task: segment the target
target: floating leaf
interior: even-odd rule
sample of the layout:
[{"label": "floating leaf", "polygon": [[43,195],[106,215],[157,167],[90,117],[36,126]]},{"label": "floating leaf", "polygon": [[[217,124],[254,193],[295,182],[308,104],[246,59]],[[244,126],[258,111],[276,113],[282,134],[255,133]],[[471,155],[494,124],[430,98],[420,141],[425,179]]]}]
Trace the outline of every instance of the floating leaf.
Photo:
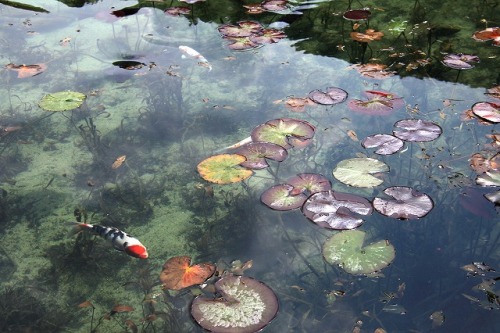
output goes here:
[{"label": "floating leaf", "polygon": [[171,258],[164,263],[160,278],[164,289],[179,290],[194,285],[201,284],[214,274],[215,270],[215,265],[208,263],[197,264],[190,266],[191,260],[190,256],[177,256]]},{"label": "floating leaf", "polygon": [[287,118],[281,118],[279,119],[271,120],[254,128],[251,135],[253,141],[261,141],[274,143],[280,145],[286,149],[290,148],[294,145],[290,138],[296,138],[302,141],[310,139],[313,137],[316,128],[306,121],[297,119]]},{"label": "floating leaf", "polygon": [[328,87],[325,92],[318,90],[314,90],[309,93],[308,98],[318,104],[327,105],[333,105],[338,104],[343,102],[347,99],[348,93],[344,90],[340,88],[332,87]]},{"label": "floating leaf", "polygon": [[433,122],[416,119],[407,119],[403,120],[400,120],[393,125],[401,130],[394,130],[393,132],[394,136],[398,137],[399,139],[411,142],[425,142],[432,141],[436,139],[441,135],[442,131],[441,127]]},{"label": "floating leaf", "polygon": [[476,63],[480,61],[479,57],[472,55],[463,54],[459,53],[460,54],[449,54],[444,57],[442,61],[444,65],[453,69],[464,70],[473,68],[475,66],[471,63]]},{"label": "floating leaf", "polygon": [[356,32],[354,31],[350,33],[351,39],[355,40],[356,41],[364,43],[368,43],[375,40],[380,40],[384,35],[385,34],[379,31],[375,31],[374,29],[367,29],[364,33]]},{"label": "floating leaf", "polygon": [[349,10],[345,12],[344,11],[343,17],[344,19],[352,21],[356,21],[365,20],[369,18],[371,14],[372,13],[368,10],[364,9],[358,9],[354,10]]},{"label": "floating leaf", "polygon": [[292,177],[287,180],[287,184],[292,185],[295,190],[299,190],[301,192],[306,192],[306,191],[310,194],[323,191],[327,191],[331,189],[331,182],[325,177],[323,175],[311,173],[302,173]]},{"label": "floating leaf", "polygon": [[227,275],[216,282],[215,287],[219,296],[211,298],[201,295],[195,298],[191,306],[191,313],[193,317],[199,325],[210,332],[219,333],[251,333],[260,331],[272,321],[276,315],[279,307],[278,299],[272,289],[263,283],[252,278],[244,276]]},{"label": "floating leaf", "polygon": [[246,160],[240,165],[250,169],[263,169],[268,167],[269,165],[265,159],[270,159],[278,162],[282,162],[288,156],[288,152],[281,146],[273,143],[267,142],[250,142],[240,147],[235,153],[245,156]]},{"label": "floating leaf", "polygon": [[39,103],[39,105],[43,110],[48,111],[62,111],[71,110],[77,108],[82,104],[86,97],[86,95],[78,92],[68,91],[55,92],[57,93],[48,94],[43,97]]},{"label": "floating leaf", "polygon": [[400,139],[394,136],[386,134],[377,134],[370,136],[366,137],[361,143],[364,148],[377,148],[374,153],[381,155],[388,155],[393,154],[401,150],[405,143]]},{"label": "floating leaf", "polygon": [[357,215],[362,215],[366,216],[372,214],[372,207],[369,201],[364,198],[351,194],[336,192],[330,190],[316,193],[312,195],[307,199],[302,208],[303,214],[310,220],[324,228],[337,229],[353,229],[358,227],[365,221]]},{"label": "floating leaf", "polygon": [[372,63],[367,63],[365,64],[356,64],[349,67],[349,68],[353,68],[357,70],[361,75],[361,76],[376,79],[385,79],[395,75],[395,72],[387,70],[387,65]]},{"label": "floating leaf", "polygon": [[395,259],[395,251],[393,246],[386,240],[382,240],[364,247],[365,232],[357,230],[348,230],[337,233],[326,241],[323,247],[323,255],[326,261],[332,265],[337,264],[348,273],[353,274],[368,274],[376,272],[388,266]]},{"label": "floating leaf", "polygon": [[492,44],[495,46],[500,46],[500,27],[491,27],[484,30],[476,32],[472,35],[475,40],[482,41],[493,40]]},{"label": "floating leaf", "polygon": [[384,163],[375,159],[369,158],[353,158],[344,160],[338,163],[336,167],[333,171],[333,176],[343,183],[349,185],[357,187],[374,187],[379,185],[384,181],[372,175],[377,173],[389,171],[389,167]]},{"label": "floating leaf", "polygon": [[307,98],[293,97],[288,97],[285,103],[285,107],[291,111],[294,112],[304,112],[305,108],[305,106],[315,105],[315,104],[311,99]]},{"label": "floating leaf", "polygon": [[239,165],[247,160],[244,156],[236,154],[221,154],[209,157],[198,164],[197,169],[201,177],[207,181],[219,184],[228,184],[238,182],[248,178],[254,173],[251,171]]},{"label": "floating leaf", "polygon": [[490,172],[486,172],[486,173],[481,175],[476,178],[476,183],[484,187],[495,186],[500,186],[500,171],[494,171]]},{"label": "floating leaf", "polygon": [[249,37],[250,40],[255,43],[260,44],[267,44],[276,43],[281,40],[281,39],[286,38],[286,34],[282,31],[277,29],[267,28],[269,29],[265,29],[261,30],[259,34],[253,35]]},{"label": "floating leaf", "polygon": [[40,74],[46,70],[47,69],[47,65],[43,63],[30,65],[16,65],[11,63],[4,66],[8,69],[17,72],[17,77],[20,78],[25,78],[35,76]]},{"label": "floating leaf", "polygon": [[307,197],[301,190],[296,190],[293,185],[285,184],[280,184],[271,187],[262,193],[261,198],[261,202],[267,206],[275,210],[285,211],[295,209],[301,207]]},{"label": "floating leaf", "polygon": [[479,103],[475,103],[472,107],[472,111],[476,116],[480,117],[480,118],[492,123],[500,123],[500,104],[491,102],[477,102]]},{"label": "floating leaf", "polygon": [[434,205],[432,199],[426,194],[416,191],[409,187],[395,186],[397,187],[389,187],[384,190],[385,194],[393,198],[394,199],[384,199],[376,197],[373,201],[373,207],[381,214],[389,217],[403,220],[416,219],[420,218],[428,214]]},{"label": "floating leaf", "polygon": [[365,114],[372,115],[388,115],[394,111],[399,109],[404,106],[404,100],[400,97],[390,92],[370,90],[363,93],[369,98],[366,100],[353,99],[348,102],[348,108],[353,111]]}]

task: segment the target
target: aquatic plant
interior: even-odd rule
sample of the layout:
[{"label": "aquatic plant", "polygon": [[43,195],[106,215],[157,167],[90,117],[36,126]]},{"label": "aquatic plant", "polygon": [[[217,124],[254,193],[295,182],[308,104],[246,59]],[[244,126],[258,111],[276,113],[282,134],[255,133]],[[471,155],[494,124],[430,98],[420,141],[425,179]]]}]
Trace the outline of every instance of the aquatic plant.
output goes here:
[{"label": "aquatic plant", "polygon": [[39,106],[43,109],[47,111],[65,111],[75,109],[82,105],[82,104],[86,98],[85,94],[79,92],[69,91],[61,91],[59,92],[53,93],[45,95],[39,102]]},{"label": "aquatic plant", "polygon": [[302,212],[308,219],[324,228],[341,230],[358,228],[364,221],[359,215],[367,216],[372,214],[372,206],[368,200],[362,197],[355,195],[328,190],[312,194],[306,201],[302,207]]},{"label": "aquatic plant", "polygon": [[400,139],[394,136],[387,134],[377,134],[366,137],[360,144],[365,148],[377,148],[374,153],[381,155],[390,155],[395,153],[401,150],[404,146],[404,142]]},{"label": "aquatic plant", "polygon": [[348,103],[349,109],[355,112],[371,115],[387,115],[403,107],[404,105],[404,100],[400,97],[392,93],[383,91],[368,90],[363,92],[367,96],[367,100],[352,99]]},{"label": "aquatic plant", "polygon": [[273,161],[282,162],[287,158],[288,154],[287,150],[281,146],[273,143],[267,142],[251,142],[242,146],[235,151],[235,153],[243,156],[247,159],[239,164],[245,168],[254,169],[263,169],[269,167],[269,165],[266,159],[275,160]]},{"label": "aquatic plant", "polygon": [[427,194],[419,192],[409,187],[399,186],[393,186],[385,189],[383,192],[394,199],[385,199],[377,197],[373,199],[373,206],[380,214],[393,218],[403,220],[418,219],[423,217],[429,213],[434,206],[432,199]]},{"label": "aquatic plant", "polygon": [[414,142],[427,142],[432,141],[438,138],[441,134],[442,130],[440,126],[432,122],[419,119],[406,119],[397,121],[393,126],[397,129],[393,130],[393,135],[398,138],[405,141]]},{"label": "aquatic plant", "polygon": [[21,64],[23,65],[16,65],[12,63],[10,63],[4,66],[8,69],[17,72],[17,77],[20,78],[26,78],[38,75],[42,73],[46,70],[47,70],[47,65],[44,63],[35,64],[29,65]]},{"label": "aquatic plant", "polygon": [[205,282],[210,277],[215,273],[215,265],[208,263],[204,263],[191,265],[191,258],[188,256],[178,256],[170,258],[166,261],[160,274],[160,279],[163,289],[179,290],[185,288]]},{"label": "aquatic plant", "polygon": [[357,187],[374,187],[379,185],[384,181],[376,177],[372,174],[377,174],[383,172],[388,172],[389,168],[385,163],[375,159],[369,158],[353,158],[344,160],[338,163],[336,167],[333,171],[333,176],[340,181],[345,184]]},{"label": "aquatic plant", "polygon": [[500,46],[500,27],[491,27],[480,31],[475,32],[472,37],[476,40],[479,41],[485,41],[492,40],[492,45],[495,46]]},{"label": "aquatic plant", "polygon": [[343,18],[350,21],[359,21],[366,20],[371,16],[371,12],[369,10],[365,9],[352,9],[343,13]]},{"label": "aquatic plant", "polygon": [[199,163],[197,167],[198,172],[202,178],[210,182],[221,184],[228,184],[243,181],[249,177],[254,173],[250,170],[242,167],[239,165],[247,160],[244,156],[237,154],[221,154],[219,155],[215,155],[208,158]]},{"label": "aquatic plant", "polygon": [[293,185],[287,184],[278,184],[280,185],[275,185],[267,189],[262,193],[260,198],[261,202],[272,209],[277,210],[283,211],[296,209],[302,206],[302,205],[308,197],[301,191],[297,191]]},{"label": "aquatic plant", "polygon": [[298,145],[302,143],[306,144],[311,142],[314,135],[315,129],[309,122],[302,120],[290,118],[282,118],[271,120],[254,128],[251,133],[252,141],[259,141],[275,143],[287,149]]},{"label": "aquatic plant", "polygon": [[226,275],[220,279],[215,283],[216,291],[222,296],[218,298],[209,298],[203,295],[196,297],[191,306],[191,313],[197,323],[205,329],[215,333],[227,333],[232,332],[247,333],[258,332],[270,323],[276,315],[279,307],[278,300],[272,289],[263,283],[250,277],[242,276]]},{"label": "aquatic plant", "polygon": [[318,90],[314,90],[309,93],[308,96],[309,99],[318,104],[327,105],[333,105],[341,103],[345,101],[348,97],[348,93],[344,90],[340,88],[334,87],[328,87],[325,92]]},{"label": "aquatic plant", "polygon": [[457,53],[459,54],[449,54],[445,56],[444,57],[442,61],[444,65],[453,69],[464,70],[475,68],[474,67],[473,63],[476,63],[480,61],[479,57],[472,55]]},{"label": "aquatic plant", "polygon": [[482,119],[492,123],[500,123],[500,104],[491,102],[478,102],[473,105],[471,109],[472,109],[473,114]]},{"label": "aquatic plant", "polygon": [[324,243],[322,252],[325,260],[332,265],[337,265],[348,273],[358,275],[369,274],[374,273],[388,266],[395,259],[395,250],[388,240],[382,240],[363,247],[366,232],[358,230],[346,230],[335,234]]}]

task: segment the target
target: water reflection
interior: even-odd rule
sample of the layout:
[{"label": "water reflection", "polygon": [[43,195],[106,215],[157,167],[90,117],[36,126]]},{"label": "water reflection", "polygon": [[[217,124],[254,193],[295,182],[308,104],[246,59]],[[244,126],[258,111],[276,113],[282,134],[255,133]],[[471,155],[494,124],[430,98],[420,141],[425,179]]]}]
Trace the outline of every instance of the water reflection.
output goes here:
[{"label": "water reflection", "polygon": [[[490,137],[498,134],[495,125],[480,125],[477,119],[465,121],[461,115],[477,101],[495,101],[484,89],[495,86],[494,47],[469,38],[474,30],[480,30],[480,19],[491,20],[487,2],[462,22],[447,21],[449,4],[419,1],[405,11],[385,1],[370,9],[372,16],[356,29],[382,31],[385,36],[366,45],[349,38],[355,24],[341,17],[351,3],[327,1],[303,10],[303,14],[248,16],[240,5],[222,1],[193,4],[188,16],[168,17],[162,11],[168,4],[154,2],[154,6],[110,22],[101,22],[95,14],[122,6],[122,2],[105,1],[74,10],[56,2],[43,3],[52,18],[80,17],[45,29],[35,13],[2,5],[2,45],[4,65],[47,63],[47,69],[39,75],[21,78],[6,68],[2,71],[0,134],[0,269],[2,298],[0,331],[19,331],[118,332],[126,330],[184,332],[201,330],[190,317],[191,291],[167,292],[160,288],[159,275],[164,261],[175,256],[190,256],[198,262],[216,263],[219,270],[231,270],[231,262],[254,260],[251,268],[239,272],[265,282],[279,296],[280,310],[266,332],[336,332],[373,331],[381,326],[388,331],[414,331],[493,332],[497,323],[498,292],[491,280],[496,278],[495,272],[477,266],[497,269],[499,233],[494,205],[482,195],[494,193],[497,187],[479,188],[468,158],[480,152],[490,172],[496,172],[498,147]],[[322,174],[332,182],[333,190],[355,194],[373,201],[388,186],[407,186],[431,196],[435,209],[417,221],[401,221],[373,213],[360,228],[370,241],[387,240],[397,249],[392,265],[369,276],[352,275],[322,258],[322,245],[334,232],[311,224],[299,211],[277,212],[260,203],[260,195],[267,189],[303,172]],[[196,168],[201,161],[250,136],[253,127],[278,118],[296,118],[311,123],[315,129],[312,145],[291,149],[283,162],[270,161],[270,168],[255,172],[246,182],[227,185],[212,184],[200,178]],[[380,133],[392,134],[396,121],[411,118],[434,122],[444,130],[440,138],[427,143],[407,142],[403,151],[381,158],[359,144],[364,137]],[[264,26],[281,21],[288,38],[245,52],[232,52],[216,30],[223,23],[235,24],[244,19],[258,20]],[[68,222],[78,218],[127,230],[147,246],[151,258],[141,263],[112,249],[107,243],[86,233],[68,237]],[[376,189],[350,187],[336,180],[331,173],[341,160],[370,157],[382,160],[390,169]],[[352,112],[346,104],[351,100],[363,100],[365,91],[383,91],[402,98],[403,104],[381,115]],[[37,106],[43,95],[65,90],[80,91],[88,97],[79,109],[48,114]],[[302,109],[285,107],[288,98],[305,98],[313,91],[323,91],[333,86],[348,92],[347,102],[334,105],[307,104]],[[442,52],[476,54],[482,61],[459,75],[441,65]],[[362,61],[383,65],[399,75],[364,76],[351,66]],[[183,56],[178,46],[187,45],[202,54],[214,69],[210,70]],[[138,69],[120,68],[111,64],[118,61],[135,61],[144,65]],[[126,74],[126,80],[109,79],[109,67]],[[468,278],[464,266],[473,264],[475,275]],[[120,168],[112,167],[117,158],[127,156]],[[467,8],[467,1],[452,4],[457,10]],[[213,295],[210,290],[196,289],[192,292]]]}]

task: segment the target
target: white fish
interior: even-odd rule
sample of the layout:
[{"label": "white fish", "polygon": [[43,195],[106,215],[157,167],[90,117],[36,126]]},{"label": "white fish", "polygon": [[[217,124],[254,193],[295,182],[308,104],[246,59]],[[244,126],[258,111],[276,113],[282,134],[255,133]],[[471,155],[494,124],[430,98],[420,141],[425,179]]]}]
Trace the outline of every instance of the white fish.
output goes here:
[{"label": "white fish", "polygon": [[240,147],[248,143],[252,142],[252,140],[251,136],[248,137],[234,144],[218,150],[215,152],[221,152],[223,151],[235,149]]},{"label": "white fish", "polygon": [[213,70],[211,65],[205,57],[197,51],[193,49],[190,47],[184,45],[180,45],[182,46],[179,46],[179,50],[188,56],[194,58],[198,60],[198,64],[202,66],[206,67],[210,70],[209,71]]}]

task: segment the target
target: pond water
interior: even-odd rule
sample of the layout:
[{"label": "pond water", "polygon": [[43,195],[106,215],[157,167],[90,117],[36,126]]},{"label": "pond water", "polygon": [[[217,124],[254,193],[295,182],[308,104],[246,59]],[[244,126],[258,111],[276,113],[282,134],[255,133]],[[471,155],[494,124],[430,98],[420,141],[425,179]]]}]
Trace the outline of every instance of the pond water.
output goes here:
[{"label": "pond water", "polygon": [[[500,266],[499,181],[499,102],[498,29],[487,30],[493,40],[479,41],[472,34],[499,25],[500,9],[496,1],[266,1],[248,10],[251,1],[209,0],[192,4],[178,1],[38,1],[20,2],[0,1],[0,53],[2,61],[0,92],[0,332],[203,332],[191,314],[191,303],[198,294],[213,298],[211,312],[246,306],[246,302],[213,290],[215,275],[204,290],[196,285],[176,291],[163,288],[159,278],[166,260],[189,255],[193,264],[209,263],[217,267],[216,275],[242,274],[267,284],[277,296],[280,309],[272,322],[263,329],[267,332],[493,332],[500,326],[498,280]],[[291,177],[305,172],[326,176],[334,193],[347,193],[370,201],[387,200],[384,189],[400,185],[430,196],[432,204],[419,218],[413,218],[422,203],[410,200],[409,219],[391,218],[375,210],[365,217],[321,199],[310,208],[319,220],[365,220],[356,230],[366,233],[365,245],[379,241],[395,251],[394,259],[372,259],[378,266],[370,272],[351,272],[347,258],[331,264],[323,256],[324,243],[339,232],[311,222],[300,210],[273,210],[261,202],[261,195],[272,186],[287,183]],[[199,164],[212,156],[240,157],[231,146],[252,135],[253,128],[275,119],[263,137],[278,138],[288,154],[282,162],[273,161],[244,180],[246,169],[237,165]],[[360,143],[373,134],[393,134],[395,122],[406,119],[421,120],[415,133],[424,135],[424,142],[405,141],[402,149],[391,155],[378,155]],[[138,238],[150,255],[143,260],[115,250],[111,241],[74,227],[77,221],[118,228]],[[348,93],[346,101],[316,103],[331,86]],[[385,169],[358,170],[369,163],[368,157],[385,163]],[[193,278],[199,271],[180,266],[173,270]],[[180,5],[189,12],[170,16],[164,10]],[[309,190],[294,189],[288,197],[311,195]],[[359,259],[369,255],[374,248],[357,248]],[[441,132],[437,138],[429,138],[429,125]],[[342,168],[337,164],[355,158],[353,165]],[[235,182],[216,183],[234,176]],[[368,171],[380,180],[369,179]],[[304,125],[309,136],[300,133]]]}]

